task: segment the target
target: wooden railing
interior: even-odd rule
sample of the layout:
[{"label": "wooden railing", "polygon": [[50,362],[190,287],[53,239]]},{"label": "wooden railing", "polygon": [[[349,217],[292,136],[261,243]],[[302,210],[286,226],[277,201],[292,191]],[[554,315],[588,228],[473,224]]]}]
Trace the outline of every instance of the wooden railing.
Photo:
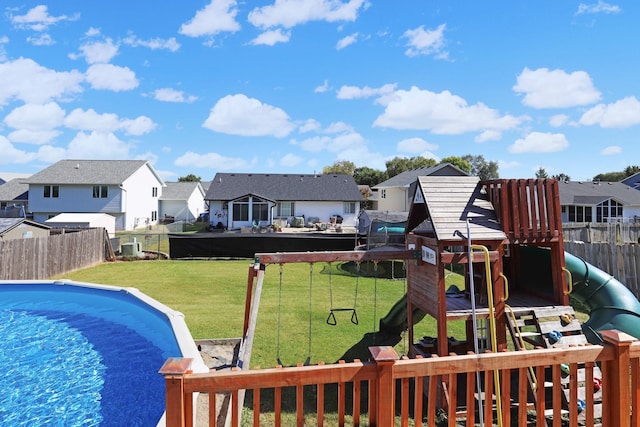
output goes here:
[{"label": "wooden railing", "polygon": [[[399,360],[391,347],[371,347],[373,361],[257,370],[214,372],[207,374],[191,374],[186,359],[169,359],[161,370],[166,382],[166,423],[168,427],[193,425],[193,393],[207,393],[209,397],[208,426],[216,426],[219,414],[215,401],[216,394],[227,393],[231,395],[230,426],[240,426],[243,393],[252,393],[252,419],[244,420],[243,425],[261,426],[261,417],[270,416],[269,425],[304,425],[305,416],[313,415],[313,425],[393,426],[424,425],[435,427],[437,418],[447,419],[450,426],[461,425],[474,426],[481,416],[485,425],[547,426],[548,421],[557,426],[596,425],[622,427],[640,424],[640,341],[618,331],[603,331],[604,344],[583,346],[566,349],[545,349]],[[495,370],[500,374],[502,414],[495,413],[495,402],[488,398],[481,406],[477,402],[477,378],[481,381],[484,396],[493,396]],[[530,366],[535,371],[538,387],[532,392],[528,375]],[[267,394],[272,407],[265,409],[260,397]],[[594,389],[596,373],[602,376],[599,392]],[[305,394],[315,394],[315,405],[309,405]],[[336,408],[330,422],[325,408]],[[198,425],[206,425],[206,420],[198,420]]]}]

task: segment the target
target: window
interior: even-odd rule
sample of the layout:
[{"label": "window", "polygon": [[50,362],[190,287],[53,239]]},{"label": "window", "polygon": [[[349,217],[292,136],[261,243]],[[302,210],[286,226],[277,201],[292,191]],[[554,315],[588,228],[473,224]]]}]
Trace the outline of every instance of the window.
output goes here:
[{"label": "window", "polygon": [[157,221],[158,215],[157,211],[152,211],[151,216],[151,221]]},{"label": "window", "polygon": [[59,186],[57,185],[45,185],[44,188],[44,198],[58,198],[59,196]]},{"label": "window", "polygon": [[381,189],[380,192],[380,198],[384,199],[385,197],[386,199],[386,189]]},{"label": "window", "polygon": [[610,199],[601,203],[596,206],[596,222],[609,222],[623,217],[623,206],[619,203]]},{"label": "window", "polygon": [[232,215],[233,221],[249,221],[249,198],[245,197],[234,202],[233,205],[233,211]]},{"label": "window", "polygon": [[256,221],[269,221],[269,204],[261,199],[254,197],[252,205],[252,219]]},{"label": "window", "polygon": [[280,202],[277,206],[277,216],[280,217],[289,217],[294,216],[295,211],[294,210],[294,202]]},{"label": "window", "polygon": [[107,198],[108,192],[108,187],[106,186],[99,186],[95,185],[97,186],[93,186],[93,198]]},{"label": "window", "polygon": [[354,202],[344,202],[343,206],[343,210],[345,214],[355,214],[356,212],[356,203]]},{"label": "window", "polygon": [[152,197],[158,197],[158,188],[156,187],[152,187]]}]

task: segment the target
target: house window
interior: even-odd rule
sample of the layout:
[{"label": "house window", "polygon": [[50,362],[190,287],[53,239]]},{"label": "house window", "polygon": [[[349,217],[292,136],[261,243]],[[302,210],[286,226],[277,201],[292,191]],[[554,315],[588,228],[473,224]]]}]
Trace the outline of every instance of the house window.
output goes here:
[{"label": "house window", "polygon": [[294,202],[279,202],[277,206],[277,216],[280,217],[289,217],[294,216],[295,211],[294,210]]},{"label": "house window", "polygon": [[157,211],[152,211],[151,216],[151,221],[157,221],[158,215]]},{"label": "house window", "polygon": [[573,205],[568,207],[568,222],[593,222],[592,207],[588,206],[577,206]]},{"label": "house window", "polygon": [[254,197],[252,205],[252,219],[258,221],[269,221],[269,204],[261,199]]},{"label": "house window", "polygon": [[233,221],[249,221],[249,198],[247,197],[238,200],[233,203],[233,211],[232,215]]},{"label": "house window", "polygon": [[44,198],[58,198],[59,196],[59,186],[57,185],[45,185],[44,188]]},{"label": "house window", "polygon": [[354,202],[344,202],[343,206],[343,210],[345,214],[355,214],[356,212],[356,203]]},{"label": "house window", "polygon": [[610,199],[601,203],[596,206],[596,222],[608,222],[616,220],[623,217],[623,206],[619,203]]},{"label": "house window", "polygon": [[381,189],[380,192],[380,198],[384,199],[385,197],[386,199],[386,189]]},{"label": "house window", "polygon": [[107,198],[108,192],[108,187],[106,186],[99,186],[95,185],[97,186],[93,186],[93,198]]},{"label": "house window", "polygon": [[152,187],[152,197],[158,197],[158,188],[156,187]]}]

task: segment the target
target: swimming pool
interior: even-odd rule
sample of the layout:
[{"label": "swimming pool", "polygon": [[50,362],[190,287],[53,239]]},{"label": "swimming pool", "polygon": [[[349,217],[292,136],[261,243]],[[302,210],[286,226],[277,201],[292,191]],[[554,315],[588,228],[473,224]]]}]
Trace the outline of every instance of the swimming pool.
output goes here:
[{"label": "swimming pool", "polygon": [[157,372],[168,357],[194,357],[193,372],[208,372],[184,322],[183,316],[135,289],[66,281],[0,281],[0,391],[0,425],[29,426],[39,424],[96,426],[101,425],[154,426],[163,421],[165,399],[164,378]]}]

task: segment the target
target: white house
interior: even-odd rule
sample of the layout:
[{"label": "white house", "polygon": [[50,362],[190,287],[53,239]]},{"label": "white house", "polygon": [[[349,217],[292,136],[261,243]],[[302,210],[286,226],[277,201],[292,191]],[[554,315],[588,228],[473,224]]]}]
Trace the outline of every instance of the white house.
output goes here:
[{"label": "white house", "polygon": [[640,191],[622,182],[614,182],[571,181],[559,183],[559,187],[562,222],[617,222],[640,221]]},{"label": "white house", "polygon": [[330,222],[332,217],[336,219],[341,216],[343,225],[355,227],[363,198],[352,176],[339,174],[325,174],[319,175],[301,174],[217,173],[210,185],[205,198],[209,202],[210,222],[213,227],[219,225],[230,229],[251,226],[258,223],[269,224],[277,220],[291,224],[295,218],[305,218],[306,222],[313,217],[324,223]]},{"label": "white house", "polygon": [[205,195],[205,191],[200,182],[167,182],[160,199],[160,218],[173,217],[176,221],[181,220],[187,222],[192,222],[196,220],[200,214],[207,211],[207,207],[204,199]]},{"label": "white house", "polygon": [[62,213],[108,213],[116,218],[115,230],[129,230],[157,223],[158,219],[159,202],[165,183],[149,162],[142,160],[62,160],[33,175],[24,181],[29,187],[29,208],[35,221],[43,223],[48,219]]},{"label": "white house", "polygon": [[54,228],[93,228],[102,227],[107,231],[110,237],[115,237],[115,224],[116,220],[114,216],[104,213],[61,213],[45,221],[45,224]]}]

